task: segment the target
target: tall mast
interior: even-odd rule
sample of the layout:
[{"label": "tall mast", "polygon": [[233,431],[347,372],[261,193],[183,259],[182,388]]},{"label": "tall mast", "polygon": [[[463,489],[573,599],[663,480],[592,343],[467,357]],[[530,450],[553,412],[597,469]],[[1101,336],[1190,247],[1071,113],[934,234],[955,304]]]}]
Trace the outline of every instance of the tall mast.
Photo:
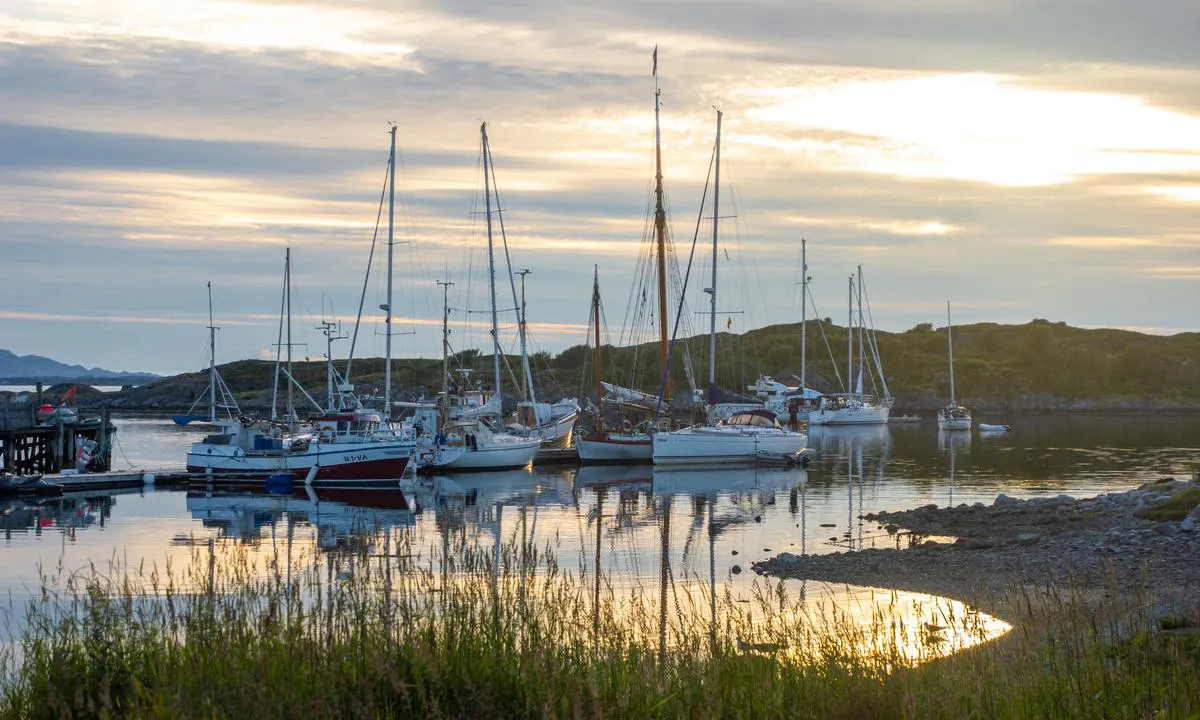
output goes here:
[{"label": "tall mast", "polygon": [[718,109],[715,155],[713,210],[712,278],[709,290],[711,294],[709,378],[710,391],[715,384],[717,288],[719,202],[720,170],[721,125],[723,112]]},{"label": "tall mast", "polygon": [[857,292],[856,296],[858,312],[859,367],[859,374],[856,388],[861,396],[862,392],[862,377],[864,373],[866,364],[864,340],[865,341],[866,325],[862,302],[863,294],[863,286],[861,264],[857,266]]},{"label": "tall mast", "polygon": [[[655,217],[660,335],[660,359],[663,374],[667,373],[669,342],[668,325],[666,251],[666,223],[661,155],[661,136],[660,125],[661,91],[658,87],[656,70],[657,60],[657,46],[654,53],[655,101],[655,159],[656,163],[655,182],[655,196],[656,200]],[[663,383],[662,404],[669,409],[670,397],[670,385],[669,378],[665,378]]]},{"label": "tall mast", "polygon": [[397,125],[393,124],[389,127],[390,142],[389,165],[389,176],[387,266],[385,333],[385,364],[384,419],[390,426],[392,408],[391,403],[392,330],[393,280],[392,270],[394,246],[394,202],[396,138]]},{"label": "tall mast", "polygon": [[288,267],[290,260],[290,248],[288,248],[285,255],[285,270],[283,291],[281,295],[281,303],[280,318],[277,336],[274,381],[272,399],[271,420],[276,420],[278,416],[277,410],[278,388],[281,358],[283,350],[283,329],[285,306],[288,293],[287,285]]},{"label": "tall mast", "polygon": [[953,360],[952,329],[950,315],[950,303],[947,299],[947,327],[948,349],[948,356],[950,376],[950,405],[955,405],[954,367]]},{"label": "tall mast", "polygon": [[847,326],[848,342],[848,367],[846,383],[848,394],[853,398],[854,392],[853,355],[854,319],[853,313],[854,303],[854,274],[849,275],[848,290],[848,322]]},{"label": "tall mast", "polygon": [[287,419],[290,424],[293,420],[295,413],[293,395],[294,376],[293,372],[292,359],[291,312],[291,304],[290,283],[291,279],[290,258],[290,246],[285,253],[285,277],[286,317],[287,326],[286,335],[287,340],[286,359],[287,363],[286,370],[288,378],[287,391]]},{"label": "tall mast", "polygon": [[439,427],[445,424],[448,417],[449,395],[449,369],[448,365],[449,349],[449,334],[448,319],[450,310],[448,304],[448,288],[455,284],[448,280],[436,282],[443,287],[444,297],[443,310],[442,345],[443,353],[442,394],[443,399]]},{"label": "tall mast", "polygon": [[594,279],[592,305],[592,310],[594,326],[594,356],[593,360],[595,385],[597,405],[596,428],[598,436],[602,436],[604,431],[603,416],[603,397],[600,365],[601,357],[600,308],[600,296],[598,284],[598,264],[594,268]]},{"label": "tall mast", "polygon": [[521,290],[519,308],[519,334],[525,385],[525,398],[531,402],[536,402],[535,394],[527,348],[526,304],[525,299],[525,277],[533,271],[527,269],[523,269],[514,274],[521,276]]},{"label": "tall mast", "polygon": [[209,284],[209,424],[214,424],[217,420],[217,326],[212,323],[212,283],[210,279]]},{"label": "tall mast", "polygon": [[806,309],[808,278],[806,255],[806,239],[802,239],[802,313],[801,336],[801,361],[800,388],[802,393],[807,386],[806,381]]},{"label": "tall mast", "polygon": [[500,347],[498,337],[498,322],[496,302],[496,286],[492,223],[490,175],[489,170],[490,153],[485,123],[481,124],[483,167],[485,186],[485,206],[487,230],[488,248],[489,283],[491,307],[491,332],[493,343],[494,365],[494,392],[499,394],[501,385],[500,354]]}]

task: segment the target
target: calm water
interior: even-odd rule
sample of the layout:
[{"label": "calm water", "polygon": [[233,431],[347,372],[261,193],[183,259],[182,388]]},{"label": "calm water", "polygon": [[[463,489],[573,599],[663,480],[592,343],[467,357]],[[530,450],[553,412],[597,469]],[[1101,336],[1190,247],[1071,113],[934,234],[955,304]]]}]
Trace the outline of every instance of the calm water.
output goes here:
[{"label": "calm water", "polygon": [[[286,537],[327,553],[378,539],[379,528],[406,535],[412,544],[431,553],[452,537],[485,546],[526,539],[551,548],[561,566],[591,573],[596,563],[613,586],[660,587],[663,554],[672,591],[716,584],[745,600],[752,591],[751,563],[782,551],[818,553],[893,543],[876,525],[858,520],[863,513],[935,504],[991,502],[1000,491],[1015,496],[1070,494],[1079,496],[1121,490],[1164,476],[1190,476],[1200,461],[1200,418],[1186,416],[1016,417],[1016,432],[1007,435],[939,434],[933,422],[877,428],[814,429],[809,444],[817,452],[809,469],[744,468],[661,471],[649,467],[544,469],[435,478],[408,489],[279,496],[204,491],[142,489],[77,493],[39,504],[0,500],[0,586],[10,596],[0,609],[17,617],[39,580],[39,570],[80,570],[118,558],[129,564],[185,562],[196,547],[215,541],[268,548]],[[199,428],[179,428],[164,419],[119,419],[114,467],[181,467],[187,446],[205,432]],[[878,594],[865,588],[832,588],[794,581],[795,592],[853,605],[869,605]],[[939,612],[932,604],[914,612]]]}]

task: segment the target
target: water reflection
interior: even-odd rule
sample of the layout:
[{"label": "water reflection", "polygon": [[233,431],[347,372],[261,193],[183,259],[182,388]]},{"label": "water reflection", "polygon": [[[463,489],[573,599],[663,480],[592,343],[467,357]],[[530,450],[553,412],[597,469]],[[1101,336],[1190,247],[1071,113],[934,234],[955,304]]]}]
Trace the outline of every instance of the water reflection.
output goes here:
[{"label": "water reflection", "polygon": [[13,498],[0,500],[0,527],[6,540],[12,541],[14,534],[31,534],[37,538],[47,532],[58,532],[71,542],[76,539],[78,531],[94,526],[104,528],[117,501],[115,496],[138,492],[133,490],[108,490],[90,491],[86,493],[69,493],[51,498]]},{"label": "water reflection", "polygon": [[[316,546],[323,550],[352,549],[382,533],[413,525],[414,519],[407,498],[400,488],[317,488],[301,486],[284,493],[255,492],[242,489],[222,489],[209,486],[194,486],[187,492],[186,509],[203,527],[215,529],[217,539],[253,545],[257,545],[267,537],[277,539],[277,527],[284,526],[287,540],[293,541],[296,525],[309,526],[316,530]],[[173,540],[177,544],[191,544],[192,535],[179,535]]]}]

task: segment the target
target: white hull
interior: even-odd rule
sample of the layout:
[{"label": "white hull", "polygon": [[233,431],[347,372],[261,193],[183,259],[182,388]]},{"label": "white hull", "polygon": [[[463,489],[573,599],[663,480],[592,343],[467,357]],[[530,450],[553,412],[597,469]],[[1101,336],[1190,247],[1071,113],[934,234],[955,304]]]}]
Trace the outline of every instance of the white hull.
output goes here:
[{"label": "white hull", "polygon": [[961,418],[947,418],[939,417],[938,422],[938,426],[940,430],[955,431],[967,431],[971,430],[973,420],[969,417]]},{"label": "white hull", "polygon": [[574,425],[579,414],[577,409],[566,416],[556,419],[553,423],[536,428],[532,434],[539,438],[543,446],[558,447],[569,447],[572,441]]},{"label": "white hull", "polygon": [[[570,447],[574,426],[579,414],[579,405],[573,400],[566,400],[553,404],[538,403],[536,406],[525,403],[519,404],[516,417],[525,419],[525,423],[518,422],[507,425],[506,430],[517,436],[539,439],[542,445],[548,447]],[[532,423],[535,417],[539,420],[537,424]]]},{"label": "white hull", "polygon": [[756,462],[760,451],[775,453],[796,453],[805,449],[808,437],[803,433],[782,431],[776,429],[704,427],[697,426],[667,433],[658,433],[653,436],[653,450],[652,459],[655,464],[698,464],[720,462]]},{"label": "white hull", "polygon": [[468,470],[489,470],[522,468],[531,464],[541,444],[537,439],[513,438],[509,439],[494,438],[493,442],[478,445],[476,449],[472,449],[465,445],[451,446],[442,446],[434,450],[432,457],[428,460],[428,466],[441,471]]},{"label": "white hull", "polygon": [[577,438],[575,444],[581,461],[585,463],[639,463],[652,462],[652,436],[641,433],[610,433],[601,438]]},{"label": "white hull", "polygon": [[980,433],[1006,433],[1012,431],[1012,425],[1005,425],[981,423],[977,426]]},{"label": "white hull", "polygon": [[888,406],[863,404],[849,407],[831,409],[827,408],[820,408],[809,413],[808,419],[809,425],[859,425],[882,424],[887,422],[890,410]]}]

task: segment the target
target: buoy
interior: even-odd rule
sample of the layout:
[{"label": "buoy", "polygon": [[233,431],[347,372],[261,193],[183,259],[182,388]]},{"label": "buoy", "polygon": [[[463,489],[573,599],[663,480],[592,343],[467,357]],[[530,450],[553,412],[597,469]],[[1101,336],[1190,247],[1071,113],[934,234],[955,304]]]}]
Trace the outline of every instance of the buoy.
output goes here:
[{"label": "buoy", "polygon": [[155,474],[151,473],[145,473],[142,477],[143,483],[146,485],[154,485],[156,480]]}]

